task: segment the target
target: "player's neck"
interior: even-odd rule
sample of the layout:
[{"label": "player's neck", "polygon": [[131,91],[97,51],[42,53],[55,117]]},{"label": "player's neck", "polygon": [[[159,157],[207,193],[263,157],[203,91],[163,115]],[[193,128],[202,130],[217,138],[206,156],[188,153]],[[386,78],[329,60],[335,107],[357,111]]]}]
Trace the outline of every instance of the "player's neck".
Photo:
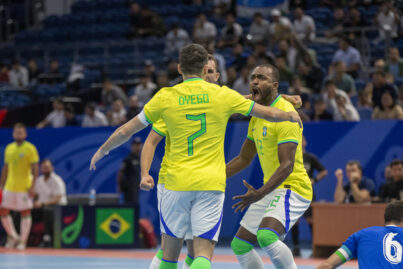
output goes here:
[{"label": "player's neck", "polygon": [[185,81],[189,79],[196,78],[201,78],[201,75],[193,74],[195,75],[183,75],[183,81]]},{"label": "player's neck", "polygon": [[269,97],[267,102],[266,105],[269,106],[271,105],[278,96],[278,92],[277,91],[273,91]]},{"label": "player's neck", "polygon": [[14,141],[16,142],[18,146],[20,146],[26,141],[24,140],[20,141]]}]

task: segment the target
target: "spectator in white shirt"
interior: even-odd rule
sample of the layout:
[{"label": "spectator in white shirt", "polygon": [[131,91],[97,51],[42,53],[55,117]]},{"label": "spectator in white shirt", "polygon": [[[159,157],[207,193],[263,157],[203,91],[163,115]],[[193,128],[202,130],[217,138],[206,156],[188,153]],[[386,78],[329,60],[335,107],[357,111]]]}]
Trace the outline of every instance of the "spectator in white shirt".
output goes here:
[{"label": "spectator in white shirt", "polygon": [[242,26],[235,21],[235,17],[233,13],[228,13],[226,16],[226,24],[223,28],[221,32],[221,38],[218,47],[231,47],[240,41],[240,40],[242,36],[243,30]]},{"label": "spectator in white shirt", "polygon": [[332,62],[333,63],[340,61],[344,62],[347,68],[346,71],[355,79],[358,75],[358,70],[360,69],[361,63],[361,56],[357,49],[356,49],[350,45],[350,40],[346,37],[342,37],[339,41],[339,48],[336,52],[333,57]]},{"label": "spectator in white shirt", "polygon": [[113,84],[111,80],[107,78],[105,78],[103,82],[102,95],[102,101],[103,105],[108,107],[109,106],[117,99],[118,99],[122,100],[125,105],[127,102],[127,97],[126,95],[120,87],[114,84]]},{"label": "spectator in white shirt", "polygon": [[196,43],[204,44],[208,43],[212,41],[216,38],[217,34],[217,30],[215,24],[212,23],[208,21],[205,14],[200,14],[196,20],[194,25],[193,32],[193,41]]},{"label": "spectator in white shirt", "polygon": [[239,78],[236,80],[235,81],[232,88],[242,95],[246,95],[250,94],[249,85],[249,70],[247,67],[243,67],[241,70],[241,74]]},{"label": "spectator in white shirt", "polygon": [[379,38],[383,41],[386,37],[386,32],[390,30],[390,37],[395,38],[398,36],[398,30],[400,19],[398,14],[396,10],[394,9],[392,1],[385,1],[381,6],[379,12],[375,18],[375,23],[378,24],[379,28]]},{"label": "spectator in white shirt", "polygon": [[43,246],[51,246],[52,238],[51,239],[52,232],[54,213],[54,205],[67,205],[66,192],[66,187],[64,182],[62,178],[54,172],[54,169],[52,163],[49,159],[44,159],[41,164],[41,174],[36,181],[34,189],[36,195],[34,205],[35,210],[33,212],[34,223],[35,222],[43,221],[45,227],[44,232],[43,240],[41,244]]},{"label": "spectator in white shirt", "polygon": [[85,108],[85,114],[83,118],[82,125],[82,127],[100,127],[107,126],[108,122],[106,116],[101,112],[96,109],[96,105],[93,103],[88,103]]},{"label": "spectator in white shirt", "polygon": [[274,42],[277,42],[282,39],[288,39],[291,37],[293,29],[292,25],[290,21],[287,17],[281,16],[281,12],[277,9],[273,9],[271,12],[272,23],[270,25],[270,33],[273,38]]},{"label": "spectator in white shirt", "polygon": [[355,107],[350,104],[347,103],[347,100],[345,96],[338,94],[336,96],[336,106],[332,108],[333,112],[333,117],[334,121],[360,121],[360,117],[357,110],[356,111]]},{"label": "spectator in white shirt", "polygon": [[339,95],[344,97],[348,105],[352,105],[351,101],[349,97],[346,92],[342,90],[337,88],[336,83],[334,80],[330,79],[326,80],[324,87],[323,98],[325,102],[327,107],[331,109],[337,108],[336,96]]},{"label": "spectator in white shirt", "polygon": [[299,7],[295,9],[294,29],[298,38],[302,41],[312,41],[315,37],[316,36],[315,32],[316,30],[314,21],[312,17],[305,14],[302,8]]},{"label": "spectator in white shirt", "polygon": [[174,23],[171,28],[171,30],[167,33],[166,38],[165,47],[165,51],[167,54],[171,54],[179,52],[181,48],[188,44],[190,42],[188,33],[183,29],[180,27],[178,23]]},{"label": "spectator in white shirt", "polygon": [[107,112],[107,117],[109,121],[109,125],[112,126],[117,126],[122,124],[126,122],[126,116],[127,112],[122,101],[118,99],[116,100],[115,100],[112,106],[112,109]]},{"label": "spectator in white shirt", "polygon": [[140,84],[137,85],[134,90],[134,94],[139,97],[139,102],[143,105],[147,103],[151,98],[153,93],[156,88],[156,84],[151,81],[151,77],[147,74],[144,73],[140,75]]},{"label": "spectator in white shirt", "polygon": [[12,64],[12,68],[9,72],[8,77],[9,75],[9,84],[14,87],[19,89],[27,87],[29,82],[29,74],[27,68],[21,65],[20,64],[18,60],[14,60]]},{"label": "spectator in white shirt", "polygon": [[270,32],[270,26],[268,21],[264,19],[261,13],[257,11],[254,15],[253,21],[250,27],[249,32],[248,38],[251,42],[255,43],[256,42],[263,42],[266,44],[268,40]]},{"label": "spectator in white shirt", "polygon": [[64,104],[62,99],[61,98],[57,98],[52,101],[53,111],[46,116],[46,118],[37,124],[37,128],[41,129],[42,128],[47,126],[51,126],[54,128],[58,128],[65,127],[66,123],[66,120],[64,112]]}]

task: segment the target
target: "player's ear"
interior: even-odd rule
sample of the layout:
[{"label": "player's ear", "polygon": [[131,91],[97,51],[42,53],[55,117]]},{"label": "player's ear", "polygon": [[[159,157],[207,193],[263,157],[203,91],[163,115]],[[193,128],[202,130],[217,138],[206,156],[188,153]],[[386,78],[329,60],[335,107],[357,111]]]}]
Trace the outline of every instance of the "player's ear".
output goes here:
[{"label": "player's ear", "polygon": [[182,75],[181,67],[179,63],[177,66],[178,73],[181,75]]},{"label": "player's ear", "polygon": [[216,72],[216,78],[217,82],[220,77],[220,73],[218,72]]}]

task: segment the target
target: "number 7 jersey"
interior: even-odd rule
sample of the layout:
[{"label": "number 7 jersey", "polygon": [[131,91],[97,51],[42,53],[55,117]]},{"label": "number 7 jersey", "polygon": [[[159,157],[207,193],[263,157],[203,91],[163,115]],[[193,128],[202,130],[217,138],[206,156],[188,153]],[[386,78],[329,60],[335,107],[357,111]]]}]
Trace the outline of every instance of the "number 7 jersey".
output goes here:
[{"label": "number 7 jersey", "polygon": [[224,150],[224,140],[227,122],[232,114],[238,113],[248,116],[253,108],[254,102],[246,99],[234,90],[207,82],[199,78],[192,78],[172,87],[161,89],[144,107],[144,112],[149,123],[154,123],[161,119],[165,122],[170,142],[170,150],[165,183],[165,189],[179,191],[225,191],[226,181]]}]

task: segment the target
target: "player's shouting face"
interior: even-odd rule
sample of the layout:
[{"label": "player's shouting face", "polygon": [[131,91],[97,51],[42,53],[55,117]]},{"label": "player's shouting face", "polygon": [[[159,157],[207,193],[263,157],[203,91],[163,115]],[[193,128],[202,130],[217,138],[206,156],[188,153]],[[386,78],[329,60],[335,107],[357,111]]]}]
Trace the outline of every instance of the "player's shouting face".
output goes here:
[{"label": "player's shouting face", "polygon": [[250,78],[250,92],[251,90],[253,100],[257,103],[264,105],[268,105],[268,101],[273,94],[277,95],[278,82],[272,72],[273,71],[270,67],[266,66],[257,66],[253,71]]}]

